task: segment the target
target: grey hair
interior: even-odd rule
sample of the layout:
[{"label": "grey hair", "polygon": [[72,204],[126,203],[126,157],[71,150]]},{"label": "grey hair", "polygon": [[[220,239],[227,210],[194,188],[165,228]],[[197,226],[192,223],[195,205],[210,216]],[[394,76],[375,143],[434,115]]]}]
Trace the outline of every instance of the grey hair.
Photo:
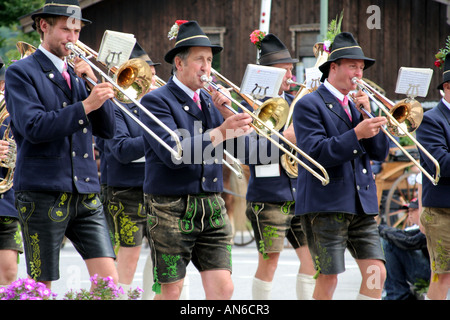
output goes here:
[{"label": "grey hair", "polygon": [[192,47],[188,47],[181,49],[175,56],[172,62],[172,72],[175,76],[177,72],[175,61],[175,58],[178,57],[184,62],[188,57],[190,53],[190,48]]}]

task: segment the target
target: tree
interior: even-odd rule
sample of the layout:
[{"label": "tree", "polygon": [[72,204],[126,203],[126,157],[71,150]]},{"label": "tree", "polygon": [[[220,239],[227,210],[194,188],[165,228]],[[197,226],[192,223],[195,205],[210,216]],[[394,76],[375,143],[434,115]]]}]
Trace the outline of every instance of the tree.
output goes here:
[{"label": "tree", "polygon": [[26,34],[21,30],[19,21],[20,17],[28,14],[44,6],[45,0],[0,0],[0,55],[7,66],[14,60],[20,59],[20,55],[15,46],[18,41],[24,41],[34,45],[39,44],[39,35],[35,32],[28,34]]}]

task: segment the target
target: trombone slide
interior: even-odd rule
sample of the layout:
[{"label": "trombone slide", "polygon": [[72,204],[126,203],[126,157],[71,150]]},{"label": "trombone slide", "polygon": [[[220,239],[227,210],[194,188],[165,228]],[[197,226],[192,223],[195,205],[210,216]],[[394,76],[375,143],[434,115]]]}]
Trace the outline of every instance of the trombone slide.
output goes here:
[{"label": "trombone slide", "polygon": [[[323,186],[326,186],[329,182],[329,178],[328,174],[324,168],[300,149],[294,144],[288,140],[282,135],[277,131],[272,128],[267,127],[263,122],[250,111],[239,102],[233,98],[225,94],[218,85],[214,83],[210,77],[205,75],[201,76],[201,80],[207,83],[220,93],[224,95],[241,108],[245,112],[249,114],[254,119],[258,122],[258,126],[252,123],[250,124],[257,132],[276,145],[282,151],[287,154],[299,164],[301,165],[314,176],[321,181]],[[261,129],[260,129],[259,125],[263,126],[267,130],[276,135],[298,153],[300,154],[319,169],[323,172],[323,177],[303,162],[291,152],[272,138]],[[225,105],[226,108],[235,114],[239,113],[230,106],[226,104]]]},{"label": "trombone slide", "polygon": [[[130,112],[122,105],[115,99],[111,99],[115,104],[135,121],[147,132],[155,139],[173,155],[175,159],[180,160],[182,155],[182,150],[180,141],[178,136],[160,120],[150,112],[143,106],[137,100],[126,93],[121,87],[99,68],[94,64],[80,52],[77,49],[73,43],[69,42],[65,45],[67,49],[72,51],[74,54],[82,59],[87,63],[105,79],[112,84],[114,88],[127,97],[132,102],[137,106],[143,111],[159,125],[167,131],[172,137],[176,143],[177,147],[177,150],[175,150],[171,147]],[[85,79],[94,86],[96,85],[95,81],[85,75]]]},{"label": "trombone slide", "polygon": [[[390,114],[389,110],[386,110],[385,105],[378,101],[371,92],[365,85],[360,82],[361,81],[355,77],[352,80],[358,87],[360,89],[367,94],[372,101],[377,104],[378,107],[385,112],[388,117],[389,117],[391,122],[395,124],[400,130],[414,142],[417,146],[434,164],[436,168],[436,174],[434,179],[402,145],[382,126],[381,129],[396,145],[400,149],[419,169],[434,185],[437,185],[440,178],[440,166],[438,162],[406,129]],[[362,107],[360,109],[367,115],[371,118],[375,117]],[[386,100],[393,104],[391,101],[386,98]]]}]

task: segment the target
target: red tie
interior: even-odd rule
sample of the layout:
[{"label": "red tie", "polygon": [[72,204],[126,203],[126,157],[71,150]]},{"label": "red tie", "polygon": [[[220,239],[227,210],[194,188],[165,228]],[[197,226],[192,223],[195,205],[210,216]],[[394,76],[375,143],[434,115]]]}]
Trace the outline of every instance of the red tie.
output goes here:
[{"label": "red tie", "polygon": [[201,111],[202,109],[199,96],[196,91],[195,93],[194,91],[194,95],[193,100],[198,106]]},{"label": "red tie", "polygon": [[67,63],[64,63],[64,66],[62,74],[63,77],[66,81],[70,89],[71,89],[71,82],[69,73],[67,71]]},{"label": "red tie", "polygon": [[349,111],[348,104],[348,97],[346,96],[344,96],[344,100],[342,101],[339,100],[339,102],[343,107],[350,120],[351,121],[352,121],[352,117]]}]

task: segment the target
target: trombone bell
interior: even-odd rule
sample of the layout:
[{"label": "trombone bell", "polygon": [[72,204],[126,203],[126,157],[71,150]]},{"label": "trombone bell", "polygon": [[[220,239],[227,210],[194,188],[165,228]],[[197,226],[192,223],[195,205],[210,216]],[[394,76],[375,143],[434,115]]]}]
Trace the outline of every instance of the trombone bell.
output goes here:
[{"label": "trombone bell", "polygon": [[390,109],[390,113],[394,119],[395,118],[402,128],[399,130],[398,126],[394,124],[388,118],[388,123],[387,127],[390,133],[398,137],[406,136],[405,130],[410,133],[414,132],[420,125],[423,119],[423,109],[421,105],[417,100],[407,98],[402,100]]},{"label": "trombone bell", "polygon": [[278,98],[272,98],[268,100],[259,107],[256,111],[256,116],[261,120],[262,124],[258,122],[254,122],[254,125],[258,127],[259,129],[264,130],[266,134],[271,134],[273,130],[278,131],[283,127],[287,120],[288,115],[289,111],[289,106],[285,100],[281,98],[277,97]]},{"label": "trombone bell", "polygon": [[131,59],[126,62],[116,71],[114,79],[118,86],[126,92],[126,95],[115,88],[115,95],[118,100],[124,103],[132,103],[131,97],[136,100],[138,100],[148,93],[151,87],[152,70],[148,64],[143,59],[134,58],[136,59]]}]

